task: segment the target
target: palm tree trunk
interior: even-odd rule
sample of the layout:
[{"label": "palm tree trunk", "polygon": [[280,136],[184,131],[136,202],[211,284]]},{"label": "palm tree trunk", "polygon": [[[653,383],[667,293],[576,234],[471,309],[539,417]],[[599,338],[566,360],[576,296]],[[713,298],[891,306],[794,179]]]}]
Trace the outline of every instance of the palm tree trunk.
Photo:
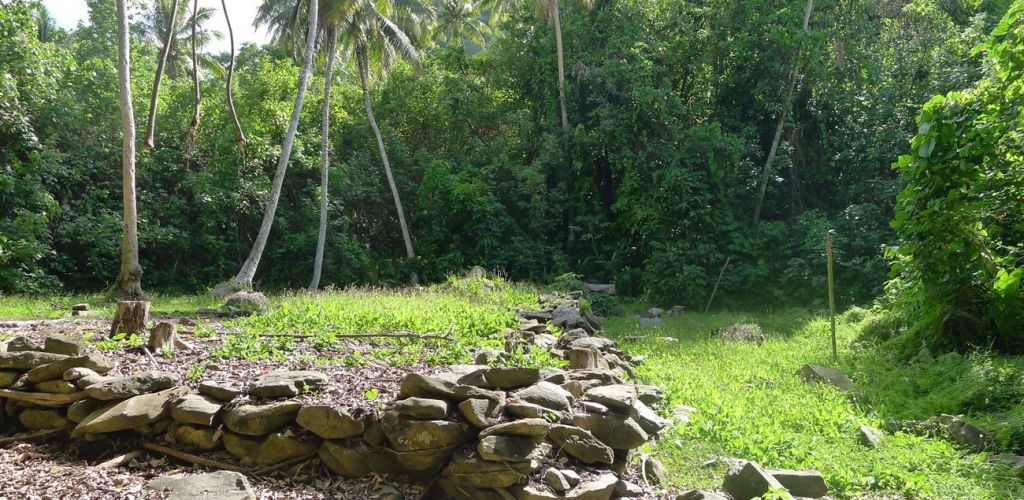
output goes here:
[{"label": "palm tree trunk", "polygon": [[[387,154],[380,130],[374,116],[368,87],[369,63],[365,47],[357,46],[357,56],[361,81],[364,105],[368,119],[377,141],[388,183],[394,199],[408,259],[414,259],[415,255],[409,230],[406,221],[403,207]],[[410,280],[415,284],[418,278],[414,272]]]},{"label": "palm tree trunk", "polygon": [[[771,173],[771,167],[777,153],[784,127],[794,93],[797,80],[799,76],[800,64],[803,54],[802,46],[798,49],[795,61],[795,65],[790,75],[789,84],[782,110],[779,117],[771,146],[763,169],[758,196],[755,207],[753,220],[755,224],[759,222],[767,186]],[[803,32],[807,34],[809,27],[809,22],[814,6],[814,0],[808,0],[803,23]]]},{"label": "palm tree trunk", "polygon": [[235,62],[235,46],[234,42],[233,31],[227,9],[226,0],[221,1],[229,36],[230,46],[230,58],[228,72],[226,82],[227,104],[235,126],[236,132],[236,142],[240,145],[245,145],[247,141],[239,120],[233,99],[233,92],[232,85]]},{"label": "palm tree trunk", "polygon": [[563,133],[563,140],[567,140],[569,133],[569,125],[567,115],[567,111],[565,89],[564,64],[563,47],[562,36],[560,24],[560,16],[558,0],[552,1],[552,14],[556,39],[557,60],[558,68],[559,99],[560,103],[561,118]]},{"label": "palm tree trunk", "polygon": [[196,45],[198,4],[198,0],[193,0],[193,9],[192,24],[191,43],[192,65],[194,88],[194,102],[195,100],[194,112],[186,140],[187,144],[187,156],[191,158],[192,151],[198,130],[200,119],[200,106],[201,96],[200,79],[198,69],[198,61]]},{"label": "palm tree trunk", "polygon": [[296,99],[282,146],[282,152],[280,156],[264,216],[259,232],[247,259],[236,276],[231,280],[236,287],[250,287],[265,248],[274,219],[294,141],[304,103],[307,84],[311,70],[317,29],[317,22],[318,4],[317,0],[309,0],[309,10],[304,59],[300,72]]},{"label": "palm tree trunk", "polygon": [[328,52],[325,73],[321,138],[321,183],[320,216],[317,246],[314,264],[313,276],[308,291],[318,291],[321,276],[324,252],[326,241],[326,233],[328,218],[328,171],[330,116],[330,94],[332,82],[333,68],[336,56],[336,36],[331,30],[327,30],[324,35],[328,37]]},{"label": "palm tree trunk", "polygon": [[120,272],[111,294],[115,299],[140,299],[144,296],[141,286],[142,270],[139,260],[136,195],[135,190],[135,123],[131,92],[130,69],[130,45],[127,14],[127,0],[117,0],[118,42],[119,55],[118,70],[120,92],[119,101],[122,117],[122,171],[123,193],[123,233]]},{"label": "palm tree trunk", "polygon": [[176,17],[179,0],[173,0],[168,31],[162,51],[159,59],[153,86],[147,123],[147,130],[143,146],[146,148],[153,148],[155,131],[157,106],[161,83],[165,68],[167,58],[170,51],[171,42],[175,33]]}]

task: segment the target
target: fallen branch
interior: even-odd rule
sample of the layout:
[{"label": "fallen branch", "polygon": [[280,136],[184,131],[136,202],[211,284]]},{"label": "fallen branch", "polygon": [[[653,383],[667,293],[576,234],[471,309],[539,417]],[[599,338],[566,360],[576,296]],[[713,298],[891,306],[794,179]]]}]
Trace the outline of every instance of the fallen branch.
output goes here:
[{"label": "fallen branch", "polygon": [[154,367],[158,367],[159,365],[149,348],[143,345],[142,349],[149,359],[151,363]]},{"label": "fallen branch", "polygon": [[252,471],[244,468],[208,459],[180,451],[151,442],[145,442],[142,446],[144,449],[164,454],[177,459],[189,462],[206,467],[237,472],[245,474],[252,474]]},{"label": "fallen branch", "polygon": [[144,453],[140,450],[135,450],[116,457],[91,467],[93,469],[104,469],[115,468],[125,464],[138,457]]},{"label": "fallen branch", "polygon": [[4,390],[0,390],[0,398],[4,398],[32,403],[37,405],[50,407],[65,406],[78,401],[86,399],[90,396],[84,391],[81,391],[69,394],[58,394],[27,392]]},{"label": "fallen branch", "polygon": [[[355,334],[336,334],[333,338],[340,339],[382,338],[409,338],[425,340],[452,340],[452,336],[455,326],[453,323],[446,334],[430,333],[421,334],[412,332],[386,332]],[[259,337],[268,338],[293,338],[302,339],[314,337],[316,335],[300,334],[260,334]]]},{"label": "fallen branch", "polygon": [[253,475],[265,475],[278,470],[309,460],[318,455],[318,452],[313,452],[311,453],[282,462],[251,471]]},{"label": "fallen branch", "polygon": [[31,433],[23,433],[8,437],[0,438],[0,445],[16,442],[26,442],[61,433],[69,430],[74,427],[70,425],[61,428],[44,430]]}]

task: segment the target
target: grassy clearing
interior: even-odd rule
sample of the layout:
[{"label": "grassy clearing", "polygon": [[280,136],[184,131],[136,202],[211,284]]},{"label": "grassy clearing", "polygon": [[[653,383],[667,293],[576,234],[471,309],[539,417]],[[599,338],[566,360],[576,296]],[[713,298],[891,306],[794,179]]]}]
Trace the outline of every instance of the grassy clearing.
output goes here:
[{"label": "grassy clearing", "polygon": [[[828,322],[800,310],[769,314],[687,314],[679,318],[667,318],[660,334],[679,339],[678,344],[654,341],[626,342],[626,350],[651,356],[638,376],[666,390],[669,407],[682,404],[698,408],[689,426],[674,428],[653,450],[669,467],[675,483],[682,487],[719,487],[726,465],[702,465],[721,456],[751,459],[770,467],[820,470],[836,496],[846,498],[894,495],[921,498],[1019,498],[1024,496],[1024,486],[1006,470],[986,466],[983,455],[965,453],[946,441],[903,434],[889,435],[877,450],[859,445],[854,431],[861,424],[882,427],[890,409],[914,402],[905,387],[914,385],[907,370],[894,362],[882,365],[873,351],[853,350],[858,332],[857,324],[841,323],[839,330],[841,353],[840,368],[849,369],[854,380],[864,384],[866,367],[887,371],[886,384],[867,391],[861,399],[851,399],[829,387],[804,384],[793,373],[805,363],[832,365]],[[771,336],[763,345],[729,342],[711,338],[710,333],[717,327],[747,321],[760,323]],[[608,318],[606,326],[612,335],[651,334],[640,330],[633,318]]]},{"label": "grassy clearing", "polygon": [[[83,294],[85,295],[37,296],[14,296],[0,295],[0,319],[17,320],[44,319],[58,319],[70,316],[71,307],[76,304],[85,303],[89,304],[91,310],[89,315],[99,317],[111,317],[116,305],[101,294]],[[223,304],[223,300],[214,298],[209,295],[176,295],[148,294],[151,305],[151,312],[155,314],[190,314],[201,308],[216,308]]]}]

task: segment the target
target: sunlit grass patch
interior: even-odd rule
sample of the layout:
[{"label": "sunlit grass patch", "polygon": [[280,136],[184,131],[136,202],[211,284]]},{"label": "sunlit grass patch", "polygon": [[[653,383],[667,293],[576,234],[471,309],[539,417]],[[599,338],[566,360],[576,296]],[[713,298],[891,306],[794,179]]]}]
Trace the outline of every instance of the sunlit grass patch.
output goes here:
[{"label": "sunlit grass patch", "polygon": [[[83,294],[77,295],[33,296],[16,296],[0,295],[0,319],[20,320],[41,319],[57,319],[71,316],[71,306],[78,304],[89,304],[91,310],[84,317],[108,318],[113,316],[116,303],[101,294]],[[202,308],[215,308],[221,306],[224,301],[208,295],[168,295],[152,293],[147,296],[151,304],[151,313],[155,315],[168,314],[191,314]]]}]

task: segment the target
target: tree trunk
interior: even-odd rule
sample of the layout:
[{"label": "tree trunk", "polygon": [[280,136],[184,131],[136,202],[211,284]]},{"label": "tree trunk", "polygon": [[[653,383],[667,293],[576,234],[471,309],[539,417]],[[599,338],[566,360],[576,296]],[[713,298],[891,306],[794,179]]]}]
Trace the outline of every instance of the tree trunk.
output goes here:
[{"label": "tree trunk", "polygon": [[161,82],[174,33],[176,24],[176,16],[178,8],[179,0],[173,0],[170,19],[170,24],[163,48],[159,59],[151,95],[150,108],[147,123],[147,131],[144,142],[144,148],[153,148],[155,131],[157,103],[160,91]]},{"label": "tree trunk", "polygon": [[[363,95],[363,101],[367,116],[377,141],[383,164],[388,183],[393,196],[403,237],[407,258],[414,259],[415,255],[409,230],[407,226],[403,207],[400,196],[391,168],[380,130],[374,116],[368,87],[369,67],[369,62],[365,47],[358,46],[357,55]],[[411,279],[415,285],[418,277],[413,273]]]},{"label": "tree trunk", "polygon": [[111,325],[110,334],[111,337],[119,333],[136,334],[144,331],[148,318],[150,303],[145,301],[118,301],[116,311]]},{"label": "tree trunk", "polygon": [[245,145],[247,141],[239,120],[233,99],[233,92],[232,85],[235,62],[235,46],[234,42],[233,31],[227,9],[226,0],[221,1],[229,36],[230,46],[230,58],[228,72],[226,82],[227,104],[235,126],[236,132],[236,142],[240,145]]},{"label": "tree trunk", "polygon": [[193,75],[194,89],[194,112],[186,140],[187,148],[187,157],[191,158],[193,148],[198,130],[200,118],[200,109],[201,93],[196,44],[197,26],[198,0],[193,0],[192,32],[191,37],[192,71]]},{"label": "tree trunk", "polygon": [[321,183],[320,216],[317,246],[315,257],[313,277],[309,286],[309,291],[315,291],[319,289],[326,239],[326,234],[328,218],[328,173],[330,117],[330,94],[332,82],[333,68],[336,55],[336,37],[332,30],[328,30],[325,34],[328,38],[327,42],[328,50],[325,72],[325,79],[323,99],[323,110],[321,136]]},{"label": "tree trunk", "polygon": [[795,220],[804,211],[802,195],[802,185],[800,177],[799,167],[797,160],[805,157],[799,148],[799,127],[794,127],[790,134],[789,142],[794,146],[794,154],[789,166],[790,180],[791,208],[791,218]]},{"label": "tree trunk", "polygon": [[119,101],[122,118],[122,171],[123,193],[123,232],[120,273],[110,295],[116,298],[140,299],[144,296],[141,286],[142,270],[139,259],[135,181],[135,124],[131,93],[130,70],[130,46],[126,0],[117,0],[118,40],[119,57],[118,69],[120,92]]},{"label": "tree trunk", "polygon": [[259,232],[247,259],[238,273],[231,281],[237,286],[246,287],[251,287],[252,281],[266,245],[275,215],[300,118],[304,102],[307,85],[311,69],[316,36],[318,4],[317,0],[309,0],[309,15],[304,58],[298,82],[297,95],[286,134],[282,146],[282,152],[280,156],[264,216]]},{"label": "tree trunk", "polygon": [[558,71],[558,75],[559,95],[561,118],[563,133],[563,141],[567,141],[569,133],[569,125],[567,115],[567,111],[565,89],[564,64],[562,35],[560,24],[560,14],[558,0],[554,0],[552,7],[553,11],[552,15],[556,39],[556,44]]},{"label": "tree trunk", "polygon": [[[785,122],[795,90],[796,82],[799,76],[800,64],[803,53],[802,41],[801,46],[798,50],[790,76],[788,88],[769,152],[762,174],[758,196],[755,207],[753,220],[755,224],[760,220],[767,184],[770,177],[772,164],[775,158],[784,127]],[[803,33],[807,33],[809,29],[809,22],[814,6],[814,0],[808,0],[803,23]]]}]

